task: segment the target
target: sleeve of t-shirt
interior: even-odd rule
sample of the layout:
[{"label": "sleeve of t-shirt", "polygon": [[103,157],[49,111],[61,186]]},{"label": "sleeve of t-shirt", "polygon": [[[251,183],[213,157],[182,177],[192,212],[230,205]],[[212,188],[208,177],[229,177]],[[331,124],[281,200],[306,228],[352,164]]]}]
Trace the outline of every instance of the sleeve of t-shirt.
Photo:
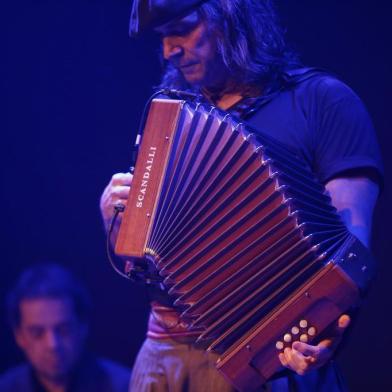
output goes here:
[{"label": "sleeve of t-shirt", "polygon": [[319,95],[319,119],[314,136],[314,164],[320,180],[324,183],[333,178],[338,177],[348,171],[356,171],[361,175],[361,170],[374,173],[374,177],[382,186],[383,170],[379,148],[374,128],[368,112],[359,98],[350,88],[338,80],[331,79],[324,82]]}]

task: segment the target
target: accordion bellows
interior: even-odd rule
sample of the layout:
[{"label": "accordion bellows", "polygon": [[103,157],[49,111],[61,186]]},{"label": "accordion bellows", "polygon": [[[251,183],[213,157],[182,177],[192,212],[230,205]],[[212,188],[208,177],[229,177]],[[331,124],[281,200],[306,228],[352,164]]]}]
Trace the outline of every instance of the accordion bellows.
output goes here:
[{"label": "accordion bellows", "polygon": [[116,254],[148,259],[164,279],[163,283],[185,323],[199,334],[198,342],[207,349],[219,353],[217,367],[237,389],[247,391],[255,390],[281,368],[277,353],[296,340],[311,342],[318,338],[321,332],[343,312],[358,303],[360,290],[365,288],[372,273],[372,261],[362,244],[349,233],[327,195],[310,170],[293,152],[270,137],[257,132],[216,109],[177,100],[153,100],[147,119],[130,194],[116,244]]}]

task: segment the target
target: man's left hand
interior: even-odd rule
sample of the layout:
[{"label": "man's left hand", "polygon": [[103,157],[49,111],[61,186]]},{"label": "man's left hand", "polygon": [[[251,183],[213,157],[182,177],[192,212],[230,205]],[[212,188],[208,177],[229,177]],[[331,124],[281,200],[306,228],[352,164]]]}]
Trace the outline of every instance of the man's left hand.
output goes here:
[{"label": "man's left hand", "polygon": [[283,366],[288,368],[300,375],[303,375],[326,364],[332,357],[341,339],[344,332],[350,323],[350,317],[345,314],[339,318],[332,337],[322,340],[316,345],[312,345],[298,341],[293,343],[291,348],[286,348],[283,353],[279,354],[279,358]]}]

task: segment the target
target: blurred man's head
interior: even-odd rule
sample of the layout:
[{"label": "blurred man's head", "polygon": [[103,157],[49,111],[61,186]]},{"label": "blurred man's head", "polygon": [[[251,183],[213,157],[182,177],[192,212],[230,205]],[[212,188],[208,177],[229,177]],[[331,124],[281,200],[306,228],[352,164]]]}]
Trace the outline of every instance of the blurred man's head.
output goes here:
[{"label": "blurred man's head", "polygon": [[139,23],[142,31],[153,28],[161,34],[163,48],[164,72],[162,87],[199,90],[201,88],[235,90],[237,86],[252,88],[274,83],[282,74],[285,69],[298,65],[297,55],[287,48],[275,9],[273,0],[188,0],[184,2],[178,2],[171,0],[134,0],[139,7],[134,6],[133,17],[131,21],[132,32],[136,32]]},{"label": "blurred man's head", "polygon": [[54,381],[60,381],[68,376],[78,360],[82,351],[87,333],[87,318],[89,303],[86,291],[67,270],[57,265],[47,264],[30,268],[21,275],[14,288],[8,295],[7,302],[8,318],[18,345],[24,353],[39,377]]},{"label": "blurred man's head", "polygon": [[171,64],[177,71],[181,73],[181,77],[191,86],[209,87],[214,86],[220,86],[225,83],[228,78],[228,72],[223,62],[221,56],[217,53],[216,36],[212,33],[205,22],[196,11],[184,17],[168,23],[155,29],[161,35],[162,41],[163,56],[164,60]]}]

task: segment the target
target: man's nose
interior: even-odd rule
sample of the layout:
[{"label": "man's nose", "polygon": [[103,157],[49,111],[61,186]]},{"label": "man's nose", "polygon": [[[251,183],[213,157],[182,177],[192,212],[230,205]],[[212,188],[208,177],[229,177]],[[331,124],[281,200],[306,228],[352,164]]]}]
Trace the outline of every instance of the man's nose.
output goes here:
[{"label": "man's nose", "polygon": [[51,349],[56,349],[59,347],[60,343],[60,336],[55,332],[57,331],[47,331],[45,338],[46,346]]},{"label": "man's nose", "polygon": [[183,51],[183,49],[179,41],[169,37],[165,37],[164,39],[163,37],[163,56],[165,60],[170,60],[176,57],[178,57],[182,55]]}]

